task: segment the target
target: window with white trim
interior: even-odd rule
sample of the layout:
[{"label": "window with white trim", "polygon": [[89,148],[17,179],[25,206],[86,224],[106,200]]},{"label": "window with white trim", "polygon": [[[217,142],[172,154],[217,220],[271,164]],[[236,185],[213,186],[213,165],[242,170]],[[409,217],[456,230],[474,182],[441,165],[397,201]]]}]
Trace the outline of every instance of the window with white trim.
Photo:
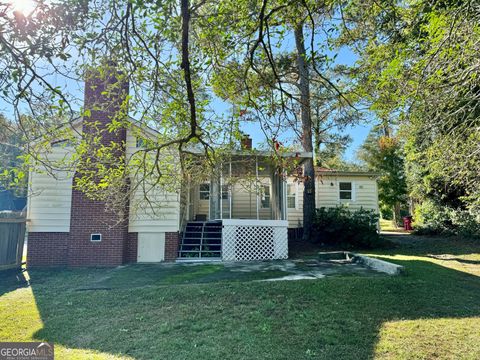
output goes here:
[{"label": "window with white trim", "polygon": [[264,208],[270,208],[270,201],[271,197],[270,192],[270,186],[268,185],[262,185],[261,202],[261,207]]},{"label": "window with white trim", "polygon": [[229,185],[225,185],[227,184],[223,185],[222,186],[222,199],[224,200],[228,200],[229,198]]},{"label": "window with white trim", "polygon": [[340,182],[339,185],[339,199],[342,200],[353,200],[353,187],[352,182]]},{"label": "window with white trim", "polygon": [[297,206],[296,207],[297,201],[297,188],[298,190],[297,184],[291,183],[292,184],[287,184],[287,208],[291,209],[295,209]]},{"label": "window with white trim", "polygon": [[200,184],[199,189],[200,200],[208,200],[210,195],[210,184],[206,183],[208,184]]},{"label": "window with white trim", "polygon": [[98,233],[94,233],[96,234],[90,234],[90,241],[93,242],[100,242],[102,239],[102,234]]}]

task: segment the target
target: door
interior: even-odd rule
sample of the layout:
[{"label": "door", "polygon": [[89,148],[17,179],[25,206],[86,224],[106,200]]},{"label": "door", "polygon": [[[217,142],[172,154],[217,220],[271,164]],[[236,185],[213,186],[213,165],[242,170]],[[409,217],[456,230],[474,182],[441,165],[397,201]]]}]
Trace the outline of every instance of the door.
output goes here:
[{"label": "door", "polygon": [[165,233],[138,233],[138,241],[137,262],[159,262],[164,260],[165,240]]}]

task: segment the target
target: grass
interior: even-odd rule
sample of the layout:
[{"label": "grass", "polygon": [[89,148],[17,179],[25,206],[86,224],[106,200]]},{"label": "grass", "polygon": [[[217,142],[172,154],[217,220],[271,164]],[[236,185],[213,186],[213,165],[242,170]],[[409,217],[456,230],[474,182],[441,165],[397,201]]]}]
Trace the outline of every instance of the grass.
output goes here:
[{"label": "grass", "polygon": [[399,232],[404,232],[403,227],[398,227],[393,221],[393,220],[380,219],[380,227],[382,231]]},{"label": "grass", "polygon": [[406,266],[406,275],[398,277],[370,277],[352,276],[288,282],[254,282],[255,274],[231,278],[216,265],[196,266],[185,272],[174,268],[160,275],[147,266],[118,269],[37,270],[26,273],[29,286],[4,273],[0,279],[0,341],[16,341],[43,340],[55,342],[57,358],[64,359],[397,359],[480,359],[480,244],[465,240],[408,237],[408,241],[393,248],[370,253]]}]

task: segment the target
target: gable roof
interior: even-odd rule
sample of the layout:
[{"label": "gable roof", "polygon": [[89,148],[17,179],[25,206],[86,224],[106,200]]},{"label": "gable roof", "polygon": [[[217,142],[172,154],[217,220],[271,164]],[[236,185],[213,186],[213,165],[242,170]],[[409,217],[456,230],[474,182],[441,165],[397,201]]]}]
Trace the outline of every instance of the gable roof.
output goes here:
[{"label": "gable roof", "polygon": [[[262,157],[264,158],[272,156],[272,151],[266,150],[261,150],[253,149],[251,150],[235,150],[231,151],[231,156],[246,157]],[[128,115],[127,121],[141,132],[154,137],[160,135],[158,131],[147,125],[129,116]],[[298,152],[289,152],[281,153],[280,156],[284,158],[296,158],[300,159],[299,163],[302,164],[306,159],[314,157],[312,152],[304,152],[300,151]],[[65,123],[58,126],[55,130],[60,130],[65,127],[70,126],[72,129],[81,124],[83,120],[83,117],[79,116]],[[197,152],[197,149],[188,149],[192,152]],[[33,140],[34,142],[40,138],[40,137]],[[204,152],[198,151],[199,154]]]}]

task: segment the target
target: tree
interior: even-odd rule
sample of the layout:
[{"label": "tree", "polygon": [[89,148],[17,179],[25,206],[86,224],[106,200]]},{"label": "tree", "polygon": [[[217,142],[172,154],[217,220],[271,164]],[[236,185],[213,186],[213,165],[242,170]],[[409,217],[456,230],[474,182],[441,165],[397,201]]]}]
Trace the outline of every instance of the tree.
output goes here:
[{"label": "tree", "polygon": [[[272,148],[276,153],[279,136],[286,131],[295,132],[297,142],[305,152],[315,152],[322,143],[327,142],[328,121],[325,117],[326,103],[326,94],[331,99],[336,95],[338,103],[351,104],[327,75],[332,59],[321,51],[326,51],[327,41],[323,35],[333,26],[332,13],[332,1],[320,2],[311,1],[297,2],[276,0],[272,1],[265,0],[254,3],[228,2],[223,4],[218,23],[226,29],[216,30],[214,40],[206,47],[216,55],[211,57],[214,68],[213,79],[215,92],[225,100],[246,108],[255,114]],[[315,208],[314,161],[309,159],[304,164],[303,182],[305,187],[304,196],[304,240],[310,239],[311,224]],[[229,44],[229,51],[219,50],[218,44]],[[317,148],[314,148],[314,130],[316,134]],[[288,40],[292,41],[294,47],[287,47]],[[243,14],[250,14],[249,20],[242,17]],[[226,87],[219,86],[226,82],[232,84]],[[315,118],[313,106],[316,106],[317,113]],[[240,14],[240,22],[236,14]],[[313,86],[316,91],[312,93]]]},{"label": "tree", "polygon": [[331,91],[317,81],[312,81],[312,93],[314,94],[311,101],[312,113],[312,130],[314,142],[314,149],[317,166],[334,168],[339,169],[345,169],[354,165],[352,164],[347,164],[342,158],[346,150],[352,139],[348,134],[343,134],[344,130],[350,125],[360,122],[362,119],[361,113],[343,100],[345,96],[351,97],[350,90],[347,85],[348,77],[340,67],[336,67],[328,74],[329,78],[338,78],[337,85],[340,91],[339,93]]},{"label": "tree", "polygon": [[[217,165],[239,137],[239,116],[233,119],[220,117],[212,111],[212,90],[240,108],[245,108],[256,114],[280,169],[286,165],[280,154],[279,137],[284,130],[293,128],[304,151],[313,152],[313,124],[312,106],[315,96],[310,90],[314,85],[338,96],[338,101],[350,102],[326,75],[332,59],[325,55],[327,44],[321,35],[332,27],[333,2],[274,0],[248,1],[170,0],[154,3],[134,0],[87,2],[72,0],[64,0],[54,4],[41,2],[31,14],[1,13],[1,52],[8,55],[7,75],[8,90],[3,97],[15,107],[17,123],[22,111],[30,113],[38,124],[26,140],[41,139],[39,146],[29,149],[30,158],[35,164],[36,152],[48,151],[50,138],[58,135],[58,125],[68,122],[76,116],[88,116],[89,109],[81,109],[80,99],[70,96],[52,81],[52,73],[66,81],[81,81],[92,67],[104,70],[114,62],[120,75],[130,82],[130,92],[122,107],[125,115],[129,104],[135,104],[128,112],[142,124],[161,130],[159,135],[128,164],[115,156],[115,146],[103,146],[97,155],[98,168],[82,163],[82,153],[89,150],[83,138],[71,137],[77,152],[70,164],[40,164],[54,168],[85,165],[84,175],[76,184],[108,201],[118,196],[126,196],[122,180],[131,169],[141,177],[145,174],[156,177],[156,182],[173,189],[183,181],[174,175],[169,150],[174,149],[180,153],[179,165],[185,172],[204,171],[205,165],[212,173],[218,169]],[[315,205],[314,173],[313,160],[305,162],[304,183],[304,204],[305,238],[309,238],[310,227]],[[110,131],[129,125],[120,118],[115,120]],[[317,125],[318,140],[325,141],[321,128]],[[191,147],[203,150],[202,157],[190,151]],[[284,48],[290,39],[294,41],[295,47]],[[116,166],[105,167],[114,160],[118,160]],[[41,84],[40,97],[36,85]]]},{"label": "tree", "polygon": [[434,198],[442,204],[479,213],[480,205],[479,193],[480,187],[479,173],[480,153],[479,130],[480,123],[478,74],[480,67],[478,58],[480,30],[479,21],[480,16],[479,5],[476,1],[437,1],[397,2],[359,1],[342,2],[343,28],[342,41],[358,50],[360,58],[357,78],[364,90],[362,95],[374,110],[382,112],[381,118],[393,117],[400,120],[400,135],[405,138],[407,175],[413,196],[419,201]]},{"label": "tree", "polygon": [[[46,171],[75,169],[83,177],[77,176],[75,185],[96,198],[107,201],[108,206],[121,208],[129,194],[123,191],[125,177],[136,175],[140,181],[148,174],[154,182],[171,190],[178,190],[182,179],[176,165],[181,166],[185,172],[208,168],[213,171],[216,154],[221,152],[223,129],[230,129],[229,120],[206,116],[211,99],[207,93],[206,80],[201,74],[206,63],[205,57],[196,50],[196,29],[199,9],[207,3],[202,1],[172,0],[159,3],[146,3],[142,1],[101,1],[93,3],[65,0],[54,4],[39,2],[31,13],[23,14],[12,10],[6,4],[0,14],[0,52],[5,60],[0,64],[3,83],[2,99],[12,106],[18,128],[29,145],[36,138],[35,145],[28,147],[27,158],[32,166]],[[130,82],[130,92],[122,105],[122,117],[128,114],[139,119],[139,123],[161,130],[160,134],[125,165],[125,159],[115,156],[119,145],[108,146],[97,141],[96,166],[83,161],[93,139],[80,138],[60,127],[78,116],[89,117],[89,109],[81,109],[81,100],[70,95],[54,82],[71,81],[81,82],[93,67],[102,72],[110,71],[113,63],[119,77]],[[40,160],[40,154],[51,151],[51,140],[60,137],[68,139],[75,148],[76,155],[59,161]],[[111,132],[130,125],[120,117],[112,121]],[[30,114],[36,125],[28,129],[22,124],[22,113]],[[185,149],[187,144],[203,151],[203,156],[196,156]],[[173,165],[170,154],[173,147],[180,155]],[[136,183],[130,187],[131,191],[142,184]]]},{"label": "tree", "polygon": [[22,153],[22,140],[20,137],[21,132],[16,128],[15,124],[10,121],[2,114],[0,114],[0,189],[2,190],[7,189],[12,190],[19,195],[24,196],[26,188],[26,178],[21,157]]},{"label": "tree", "polygon": [[407,187],[405,174],[402,144],[399,139],[391,134],[391,130],[385,131],[388,127],[378,126],[371,131],[359,152],[359,158],[366,163],[368,170],[380,173],[378,181],[378,193],[380,206],[389,209],[393,212],[395,224],[400,222],[400,212],[401,206],[406,204],[407,200]]}]

